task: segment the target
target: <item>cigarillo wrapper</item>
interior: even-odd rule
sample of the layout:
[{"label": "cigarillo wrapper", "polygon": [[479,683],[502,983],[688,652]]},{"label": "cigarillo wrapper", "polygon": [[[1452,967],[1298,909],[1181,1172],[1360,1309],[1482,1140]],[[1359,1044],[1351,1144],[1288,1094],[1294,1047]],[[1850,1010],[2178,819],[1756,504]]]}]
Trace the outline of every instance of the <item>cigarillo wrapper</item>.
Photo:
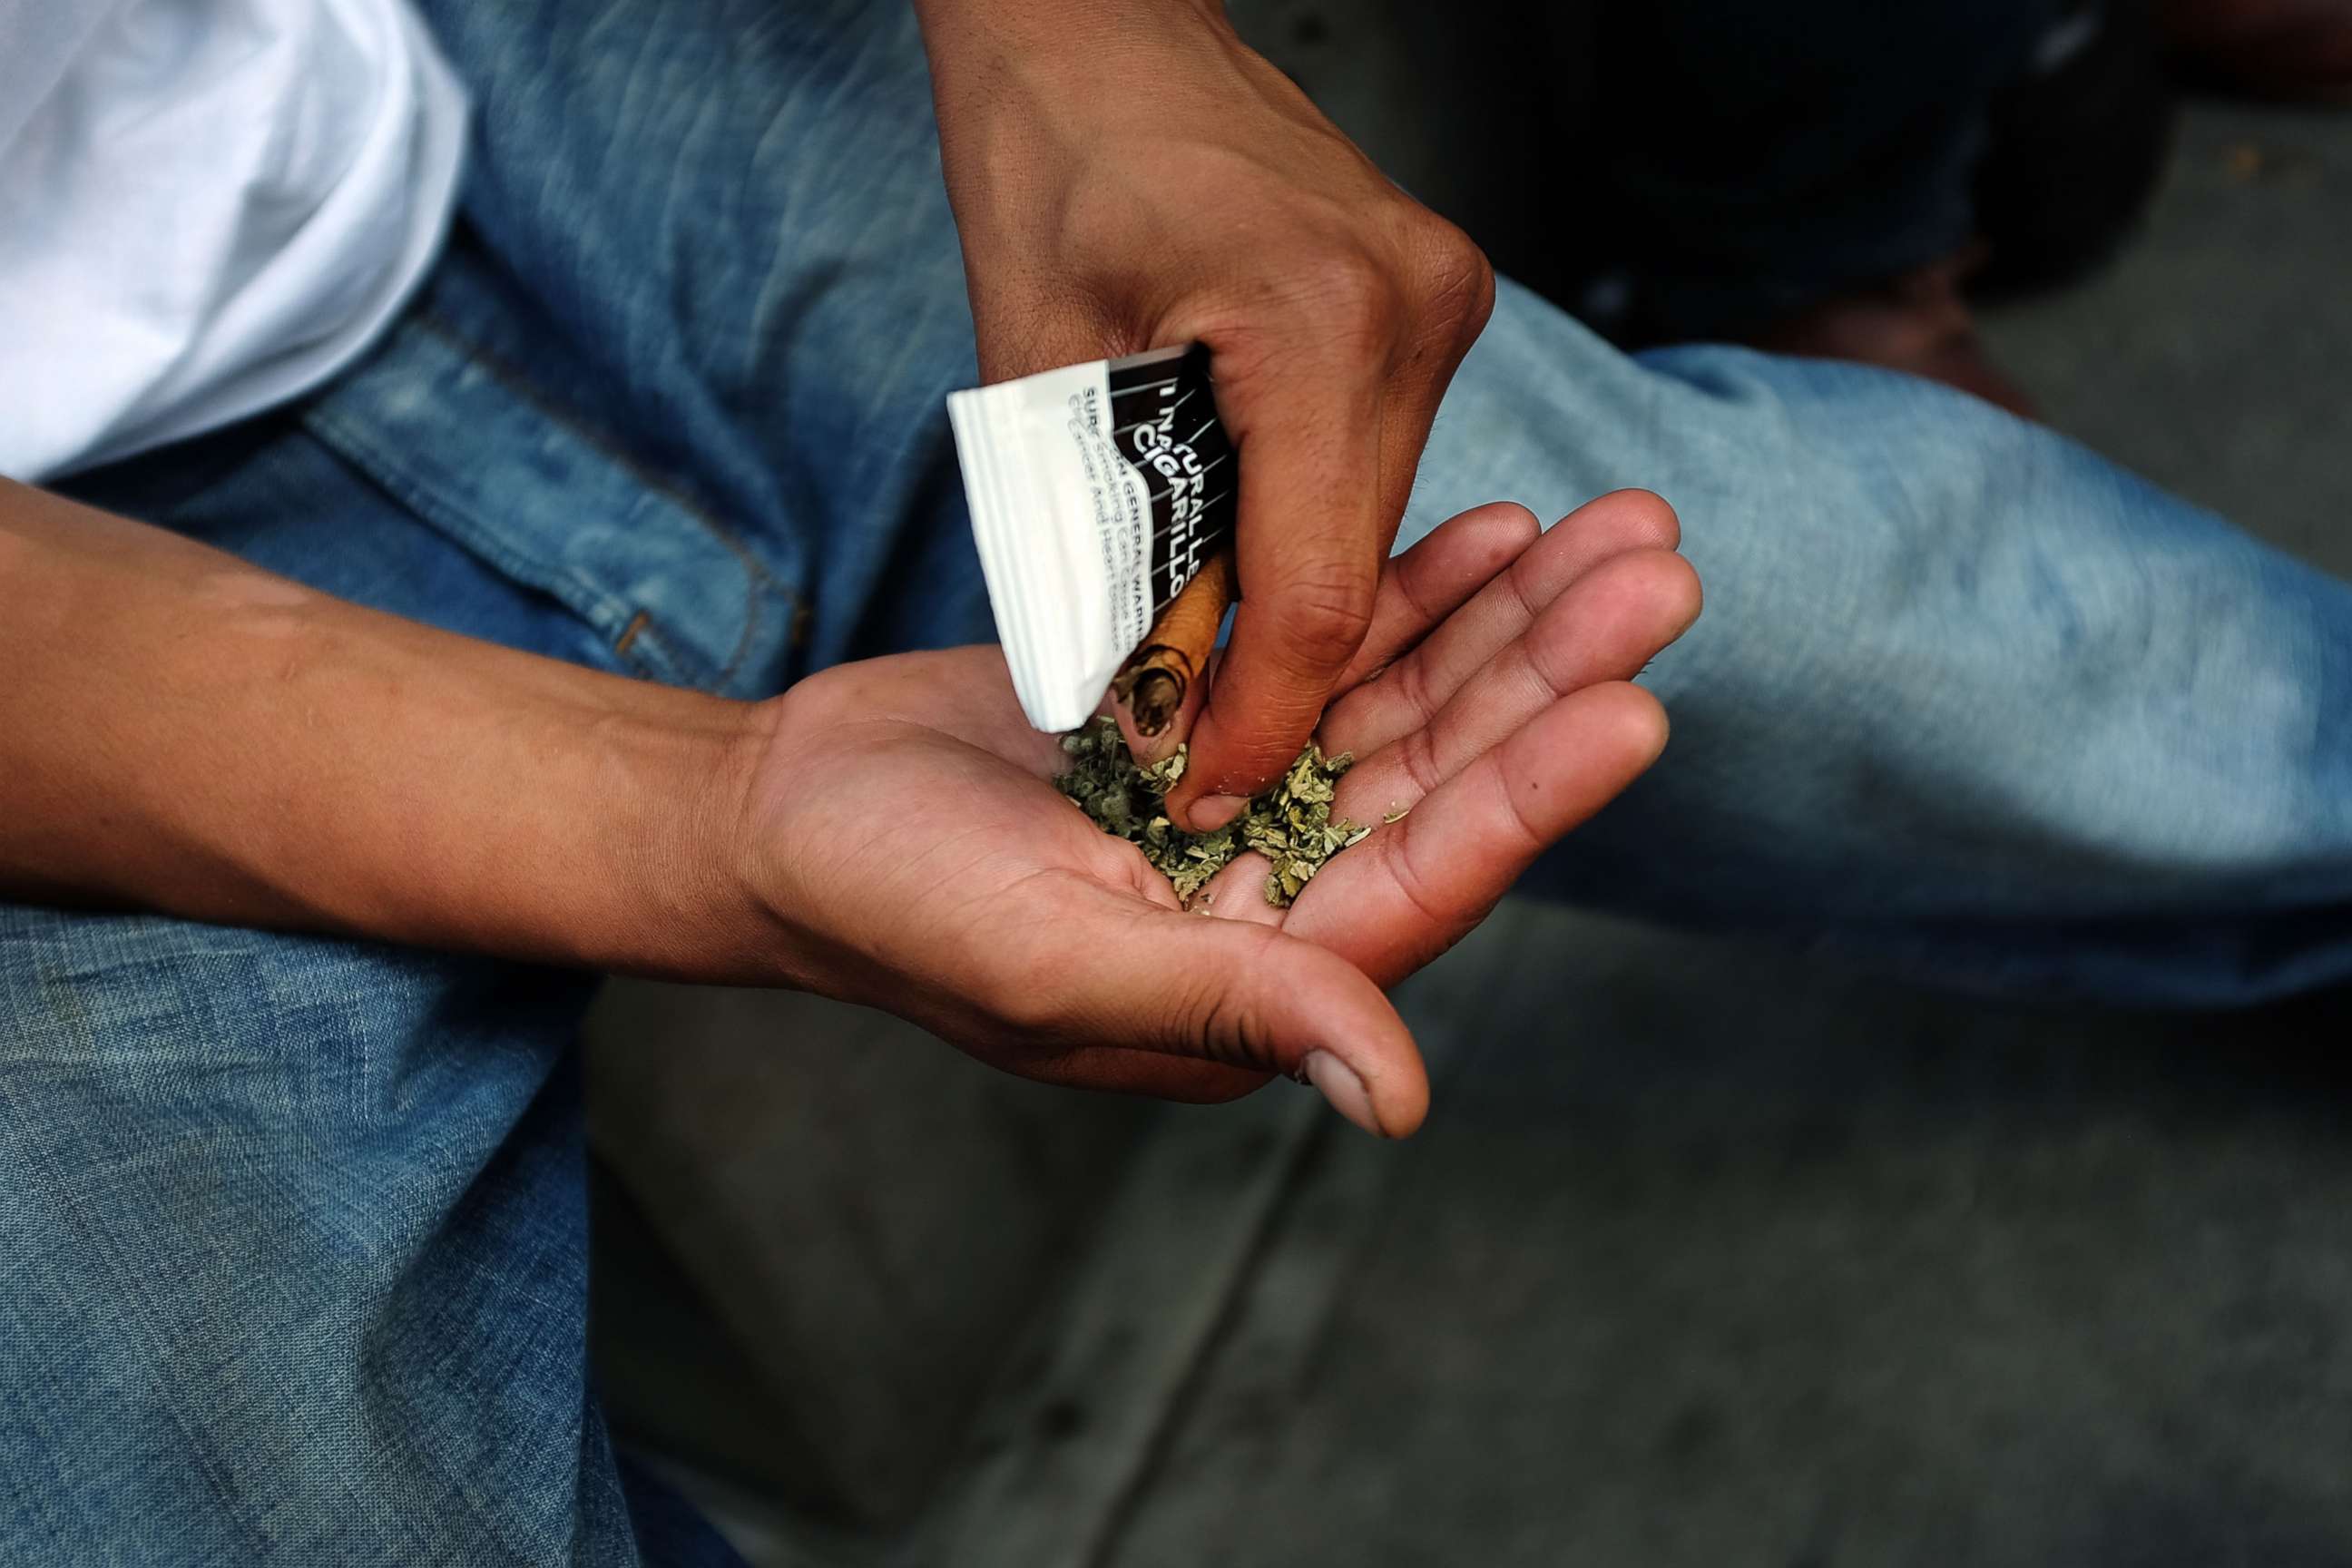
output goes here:
[{"label": "cigarillo wrapper", "polygon": [[1144,640],[1158,617],[1233,532],[1237,468],[1233,446],[1216,414],[1206,349],[1194,345],[1080,364],[948,396],[948,404],[983,575],[1016,694],[1030,723],[1051,733],[1075,730],[1095,712],[1119,668]]}]

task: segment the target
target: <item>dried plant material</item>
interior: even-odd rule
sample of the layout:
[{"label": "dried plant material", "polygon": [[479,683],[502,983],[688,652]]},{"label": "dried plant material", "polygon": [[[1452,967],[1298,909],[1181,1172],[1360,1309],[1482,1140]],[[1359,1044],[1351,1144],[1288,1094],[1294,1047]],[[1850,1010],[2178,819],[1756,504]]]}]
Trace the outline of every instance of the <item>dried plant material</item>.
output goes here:
[{"label": "dried plant material", "polygon": [[1147,769],[1135,763],[1114,721],[1106,715],[1064,738],[1062,745],[1072,763],[1056,785],[1106,832],[1137,845],[1187,903],[1216,873],[1245,852],[1257,851],[1272,863],[1264,894],[1270,904],[1286,908],[1330,857],[1370,836],[1370,828],[1331,816],[1337,783],[1353,763],[1349,754],[1328,759],[1311,742],[1281,780],[1252,802],[1234,822],[1213,833],[1194,835],[1177,828],[1163,812],[1164,795],[1182,776],[1189,749],[1181,746],[1170,758]]}]

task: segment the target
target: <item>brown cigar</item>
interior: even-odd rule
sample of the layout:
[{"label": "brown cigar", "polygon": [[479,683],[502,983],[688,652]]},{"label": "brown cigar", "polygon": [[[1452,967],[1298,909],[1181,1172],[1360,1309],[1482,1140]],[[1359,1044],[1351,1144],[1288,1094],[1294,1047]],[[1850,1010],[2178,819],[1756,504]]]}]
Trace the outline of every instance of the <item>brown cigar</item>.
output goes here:
[{"label": "brown cigar", "polygon": [[1233,552],[1228,547],[1216,552],[1160,616],[1145,641],[1111,684],[1114,698],[1128,708],[1137,732],[1147,739],[1163,733],[1182,709],[1190,687],[1204,671],[1227,609],[1237,595]]}]

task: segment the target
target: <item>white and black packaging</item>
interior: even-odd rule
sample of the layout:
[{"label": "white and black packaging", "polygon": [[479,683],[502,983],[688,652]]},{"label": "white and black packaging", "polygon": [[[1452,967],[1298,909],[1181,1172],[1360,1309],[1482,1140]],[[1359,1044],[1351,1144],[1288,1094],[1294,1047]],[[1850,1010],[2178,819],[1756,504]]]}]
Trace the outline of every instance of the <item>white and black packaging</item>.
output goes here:
[{"label": "white and black packaging", "polygon": [[1095,712],[1118,670],[1207,559],[1232,535],[1235,508],[1236,458],[1216,413],[1205,348],[1197,344],[1052,371],[949,396],[948,402],[982,571],[1016,694],[1031,724],[1048,732],[1073,731]]}]

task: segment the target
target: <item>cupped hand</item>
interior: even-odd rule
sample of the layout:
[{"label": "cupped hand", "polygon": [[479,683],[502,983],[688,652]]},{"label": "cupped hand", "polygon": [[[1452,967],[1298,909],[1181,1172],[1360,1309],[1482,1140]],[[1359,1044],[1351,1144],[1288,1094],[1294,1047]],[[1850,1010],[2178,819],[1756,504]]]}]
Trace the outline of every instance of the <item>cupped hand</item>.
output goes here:
[{"label": "cupped hand", "polygon": [[927,5],[946,177],[961,237],[983,378],[992,382],[1082,361],[1198,341],[1210,346],[1218,408],[1238,448],[1240,477],[1235,548],[1241,602],[1223,673],[1191,728],[1192,766],[1168,803],[1180,826],[1214,828],[1289,765],[1356,657],[1374,609],[1375,589],[1444,390],[1493,307],[1493,274],[1475,245],[1389,182],[1279,70],[1238,41],[1214,5],[1072,8],[1053,29],[982,41],[964,33],[961,13]]},{"label": "cupped hand", "polygon": [[1364,637],[1320,729],[1326,747],[1356,752],[1338,811],[1367,824],[1406,811],[1331,861],[1286,910],[1264,900],[1265,863],[1247,856],[1223,872],[1189,912],[1134,847],[1104,835],[1050,784],[1064,760],[1057,742],[1025,726],[995,647],[901,656],[842,667],[803,682],[772,705],[768,738],[741,808],[739,853],[752,897],[780,929],[793,984],[897,1012],[995,1066],[1043,1080],[1202,1100],[1234,1098],[1278,1073],[1307,1078],[1352,1121],[1388,1137],[1410,1133],[1426,1112],[1427,1081],[1410,1032],[1381,993],[1474,928],[1534,858],[1613,797],[1654,759],[1666,739],[1663,712],[1630,679],[1696,616],[1699,593],[1664,503],[1638,491],[1593,501],[1546,533],[1519,507],[1484,507],[1453,520],[1385,569]]}]

